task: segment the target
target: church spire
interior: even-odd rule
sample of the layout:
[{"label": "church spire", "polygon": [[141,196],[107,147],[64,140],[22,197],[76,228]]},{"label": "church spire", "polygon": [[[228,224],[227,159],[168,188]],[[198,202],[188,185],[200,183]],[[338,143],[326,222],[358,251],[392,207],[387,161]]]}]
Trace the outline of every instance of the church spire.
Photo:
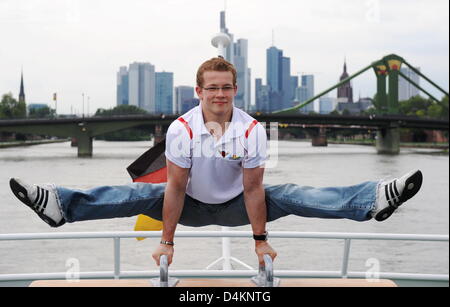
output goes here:
[{"label": "church spire", "polygon": [[24,90],[23,75],[23,70],[22,68],[21,75],[20,91],[19,96],[19,102],[25,102],[25,94]]},{"label": "church spire", "polygon": [[[339,102],[346,102],[353,103],[353,89],[350,81],[342,85],[338,88],[338,100],[342,100]],[[340,77],[340,81],[342,81],[349,78],[349,73],[348,75],[347,69],[346,56],[344,59],[344,71]]]},{"label": "church spire", "polygon": [[344,58],[344,70],[340,78],[340,82],[341,81],[349,77],[347,70],[346,58]]}]

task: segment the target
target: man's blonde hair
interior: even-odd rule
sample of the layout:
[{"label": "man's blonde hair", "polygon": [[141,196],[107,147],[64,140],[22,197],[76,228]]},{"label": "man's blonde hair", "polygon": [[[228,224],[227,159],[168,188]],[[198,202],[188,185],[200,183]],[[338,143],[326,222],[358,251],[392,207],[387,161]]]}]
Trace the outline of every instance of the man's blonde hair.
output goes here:
[{"label": "man's blonde hair", "polygon": [[203,63],[199,68],[197,72],[197,79],[196,77],[197,86],[202,87],[204,82],[203,76],[204,72],[209,71],[221,71],[226,72],[228,71],[232,73],[233,77],[233,86],[236,86],[237,82],[237,75],[235,67],[230,63],[223,58],[221,57],[217,57],[209,60]]}]

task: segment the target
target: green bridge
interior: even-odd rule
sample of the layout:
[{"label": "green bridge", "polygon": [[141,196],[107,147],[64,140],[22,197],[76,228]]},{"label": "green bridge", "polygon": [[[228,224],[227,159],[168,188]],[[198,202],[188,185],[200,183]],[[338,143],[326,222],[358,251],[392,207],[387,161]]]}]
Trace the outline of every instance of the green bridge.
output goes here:
[{"label": "green bridge", "polygon": [[[311,103],[335,89],[357,77],[369,70],[373,70],[376,76],[377,84],[377,109],[378,115],[394,115],[399,114],[399,76],[401,76],[408,82],[424,93],[440,105],[441,101],[437,99],[427,91],[409,78],[400,71],[402,65],[405,65],[425,80],[429,82],[432,86],[448,97],[450,95],[434,82],[411,65],[403,58],[394,54],[385,56],[381,59],[376,61],[333,86],[301,104],[291,108],[275,112],[277,114],[290,114]],[[400,134],[398,125],[394,124],[390,127],[380,128],[377,134],[377,151],[380,153],[398,154],[400,146]]]}]

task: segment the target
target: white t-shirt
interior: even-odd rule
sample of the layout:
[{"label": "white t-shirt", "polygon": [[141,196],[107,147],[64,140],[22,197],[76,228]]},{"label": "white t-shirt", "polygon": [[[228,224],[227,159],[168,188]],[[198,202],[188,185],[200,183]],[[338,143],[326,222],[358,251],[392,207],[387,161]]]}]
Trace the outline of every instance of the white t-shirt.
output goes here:
[{"label": "white t-shirt", "polygon": [[[264,127],[248,114],[237,108],[233,108],[232,120],[224,135],[217,141],[210,133],[205,125],[200,104],[179,118],[170,125],[166,137],[166,149],[165,154],[166,158],[181,168],[189,168],[190,172],[186,190],[186,194],[202,202],[212,204],[220,204],[232,199],[243,192],[243,168],[256,168],[264,165],[267,158],[267,136]],[[214,129],[221,129],[218,124]]]}]

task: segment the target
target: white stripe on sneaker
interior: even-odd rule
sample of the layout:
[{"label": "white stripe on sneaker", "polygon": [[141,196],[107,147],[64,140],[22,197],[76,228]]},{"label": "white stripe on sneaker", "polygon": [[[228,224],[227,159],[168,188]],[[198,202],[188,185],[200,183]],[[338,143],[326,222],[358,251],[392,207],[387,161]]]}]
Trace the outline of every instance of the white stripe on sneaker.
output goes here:
[{"label": "white stripe on sneaker", "polygon": [[394,186],[393,184],[394,190],[398,198],[400,197],[400,194],[397,189],[396,184],[397,180],[394,180]]},{"label": "white stripe on sneaker", "polygon": [[388,186],[386,183],[385,188],[385,195],[386,199],[388,202],[389,206],[391,206],[391,202],[389,196],[388,190]]},{"label": "white stripe on sneaker", "polygon": [[43,201],[45,196],[45,190],[41,188],[38,185],[38,189],[40,189],[40,195],[41,193],[39,201],[36,207],[36,211],[37,209],[39,212],[39,207],[41,207]]},{"label": "white stripe on sneaker", "polygon": [[390,206],[396,209],[401,205],[400,199],[400,195],[396,187],[396,181],[394,180],[393,182],[389,182],[391,183],[385,185],[385,193],[386,199],[389,205]]},{"label": "white stripe on sneaker", "polygon": [[39,202],[40,194],[40,190],[38,186],[37,189],[37,194],[36,198],[33,203],[33,204],[37,204],[38,200]]}]

